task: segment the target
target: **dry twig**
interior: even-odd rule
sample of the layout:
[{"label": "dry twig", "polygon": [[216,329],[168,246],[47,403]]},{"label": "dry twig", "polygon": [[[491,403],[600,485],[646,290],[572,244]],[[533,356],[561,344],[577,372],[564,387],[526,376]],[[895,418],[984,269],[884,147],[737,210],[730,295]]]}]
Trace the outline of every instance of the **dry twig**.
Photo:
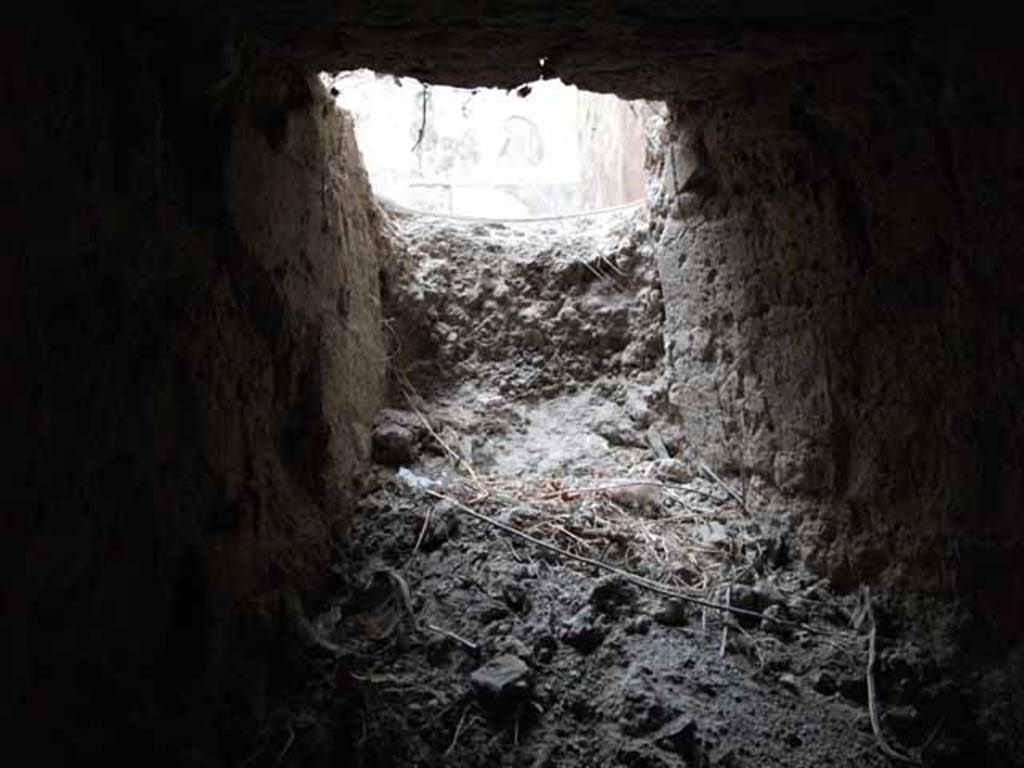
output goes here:
[{"label": "dry twig", "polygon": [[467,705],[464,709],[462,714],[458,722],[451,742],[441,756],[448,757],[455,748],[469,712],[470,705]]},{"label": "dry twig", "polygon": [[423,524],[420,530],[412,552],[410,558],[414,557],[419,550],[426,533],[430,525],[432,517],[432,509],[428,508],[424,516]]},{"label": "dry twig", "polygon": [[465,638],[450,630],[445,629],[434,624],[426,623],[425,628],[454,640],[473,653],[479,652],[480,648],[478,644]]},{"label": "dry twig", "polygon": [[[719,654],[720,658],[724,658],[727,650],[728,638],[729,622],[727,621],[723,623],[723,624]],[[731,600],[731,586],[727,586],[725,596],[725,606],[730,608]]]},{"label": "dry twig", "polygon": [[749,511],[744,500],[741,495],[737,492],[719,476],[705,462],[701,461],[699,463],[700,468],[707,474],[727,493],[739,504],[744,514],[749,515]]},{"label": "dry twig", "polygon": [[877,628],[871,601],[870,588],[865,587],[866,610],[870,624],[869,643],[869,651],[866,675],[868,705],[871,725],[874,736],[881,752],[890,758],[907,764],[918,765],[923,764],[920,759],[897,750],[888,744],[882,731],[879,717],[874,672],[876,657],[876,640]]},{"label": "dry twig", "polygon": [[288,729],[288,736],[284,745],[276,756],[275,765],[280,765],[295,740],[295,732],[293,727],[289,726]]},{"label": "dry twig", "polygon": [[406,388],[405,395],[407,402],[431,436],[446,453],[456,462],[456,466],[464,466],[474,484],[485,497],[490,493],[481,482],[475,470],[469,462],[445,442],[435,430],[425,416],[416,406],[412,396],[416,392],[406,378],[403,383]]},{"label": "dry twig", "polygon": [[763,615],[759,612],[725,605],[686,593],[597,559],[575,554],[523,532],[511,526],[489,517],[469,507],[451,496],[426,488],[424,492],[437,498],[448,501],[459,511],[491,526],[529,542],[541,548],[567,559],[573,560],[622,577],[634,584],[649,591],[722,612],[747,616],[820,635],[831,635],[836,633],[816,629],[807,625]]}]

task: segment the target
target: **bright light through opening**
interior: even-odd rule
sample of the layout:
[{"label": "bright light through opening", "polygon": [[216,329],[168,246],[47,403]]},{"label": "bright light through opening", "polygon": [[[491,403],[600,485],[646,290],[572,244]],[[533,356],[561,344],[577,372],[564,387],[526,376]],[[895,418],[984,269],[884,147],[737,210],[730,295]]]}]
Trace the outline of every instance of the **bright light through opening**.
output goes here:
[{"label": "bright light through opening", "polygon": [[525,218],[567,215],[642,201],[645,190],[646,123],[657,107],[642,101],[624,101],[612,95],[585,92],[556,80],[539,81],[512,91],[486,88],[466,89],[428,85],[413,80],[361,70],[323,77],[326,85],[334,89],[337,104],[353,116],[358,142],[375,194],[403,206],[431,213],[494,218]]}]

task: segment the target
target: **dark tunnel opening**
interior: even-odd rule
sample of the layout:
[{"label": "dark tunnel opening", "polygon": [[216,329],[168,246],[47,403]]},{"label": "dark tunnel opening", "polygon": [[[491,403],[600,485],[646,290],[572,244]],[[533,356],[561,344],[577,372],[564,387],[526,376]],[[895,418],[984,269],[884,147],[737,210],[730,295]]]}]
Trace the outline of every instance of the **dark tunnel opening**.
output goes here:
[{"label": "dark tunnel opening", "polygon": [[[3,154],[14,246],[4,259],[4,347],[9,350],[10,493],[2,533],[4,671],[0,707],[35,763],[56,765],[123,756],[171,765],[355,764],[708,765],[886,764],[888,748],[928,765],[1019,765],[1024,747],[1020,718],[1022,415],[1022,133],[1019,52],[996,27],[963,28],[942,6],[911,11],[846,4],[824,13],[782,3],[697,14],[686,8],[526,4],[506,9],[297,4],[288,19],[260,2],[190,13],[169,3],[108,23],[71,4],[9,26]],[[446,85],[515,87],[551,75],[589,90],[666,102],[667,118],[649,145],[646,206],[568,225],[428,221],[375,200],[348,120],[323,92],[315,73],[363,66]]]}]

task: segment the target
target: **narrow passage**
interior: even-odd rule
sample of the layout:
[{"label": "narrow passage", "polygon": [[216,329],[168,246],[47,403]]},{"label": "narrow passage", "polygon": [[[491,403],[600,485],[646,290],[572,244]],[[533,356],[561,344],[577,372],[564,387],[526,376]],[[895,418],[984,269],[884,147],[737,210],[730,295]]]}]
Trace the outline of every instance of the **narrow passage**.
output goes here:
[{"label": "narrow passage", "polygon": [[[603,214],[532,223],[462,220],[392,211],[390,218],[407,270],[407,281],[393,290],[404,321],[426,330],[403,360],[394,406],[380,413],[373,435],[374,465],[357,480],[357,514],[337,565],[340,590],[313,624],[312,681],[297,691],[278,728],[308,733],[282,756],[296,765],[329,764],[337,745],[354,744],[347,757],[352,765],[565,766],[887,766],[873,734],[867,705],[865,608],[861,595],[836,596],[788,552],[785,522],[761,508],[755,486],[711,474],[670,409],[663,360],[661,295],[647,237],[647,211],[638,205]],[[729,614],[643,588],[645,581],[748,613]],[[898,711],[887,714],[885,726],[910,743],[922,737]],[[559,555],[553,548],[631,573],[635,580]],[[466,509],[500,523],[504,530],[466,514]]]}]

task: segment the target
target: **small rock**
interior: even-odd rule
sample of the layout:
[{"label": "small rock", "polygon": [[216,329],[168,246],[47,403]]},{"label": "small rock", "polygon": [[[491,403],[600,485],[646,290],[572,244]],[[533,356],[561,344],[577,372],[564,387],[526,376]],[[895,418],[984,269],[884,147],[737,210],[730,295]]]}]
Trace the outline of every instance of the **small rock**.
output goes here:
[{"label": "small rock", "polygon": [[729,637],[729,647],[736,652],[753,661],[760,661],[759,651],[757,646],[747,634],[733,632]]},{"label": "small rock", "polygon": [[[534,508],[524,505],[519,505],[506,508],[499,513],[496,517],[499,521],[508,525],[518,526],[522,527],[534,521],[537,517],[538,513]],[[547,553],[547,550],[542,550],[541,554]]]},{"label": "small rock", "polygon": [[502,653],[514,655],[528,662],[532,659],[533,654],[527,645],[522,641],[514,637],[507,637],[500,642],[498,647]]},{"label": "small rock", "polygon": [[610,575],[600,579],[590,593],[589,602],[598,612],[615,615],[620,608],[632,605],[637,599],[637,589],[620,575]]},{"label": "small rock", "polygon": [[696,690],[703,695],[713,698],[718,696],[718,687],[708,681],[697,682]]},{"label": "small rock", "polygon": [[785,568],[791,561],[788,542],[784,536],[780,535],[770,538],[766,544],[765,550],[768,560],[772,567],[778,569]]},{"label": "small rock", "polygon": [[681,757],[687,765],[700,765],[706,763],[701,742],[697,734],[697,723],[692,717],[682,715],[673,720],[662,728],[654,737],[654,742],[658,747]]},{"label": "small rock", "polygon": [[658,608],[653,612],[652,616],[655,621],[664,626],[675,627],[685,626],[688,622],[689,616],[689,610],[685,601],[674,598],[662,601]]},{"label": "small rock", "polygon": [[823,695],[829,696],[835,693],[838,689],[835,678],[829,673],[821,670],[812,677],[812,686],[815,691]]},{"label": "small rock", "polygon": [[596,716],[595,705],[593,700],[585,694],[578,694],[569,699],[567,709],[570,715],[579,722],[589,722]]},{"label": "small rock", "polygon": [[421,543],[421,549],[425,552],[432,552],[448,541],[458,537],[460,526],[460,520],[457,514],[452,510],[450,502],[444,501],[435,506],[431,514],[431,518],[424,533]]},{"label": "small rock", "polygon": [[534,642],[533,657],[537,662],[546,664],[552,660],[557,649],[558,644],[556,638],[550,634],[543,634]]},{"label": "small rock", "polygon": [[425,645],[425,652],[428,662],[435,667],[445,666],[449,663],[454,644],[453,638],[445,636],[432,636],[427,641]]},{"label": "small rock", "polygon": [[582,653],[589,653],[599,647],[604,640],[608,632],[608,628],[595,622],[593,612],[589,607],[585,607],[566,622],[562,635],[563,641]]},{"label": "small rock", "polygon": [[650,734],[653,742],[667,733],[659,730],[677,716],[679,711],[657,688],[651,685],[651,681],[644,679],[635,679],[626,684],[622,693],[622,700],[613,710],[617,717],[619,726],[623,733],[629,736],[642,736]]},{"label": "small rock", "polygon": [[[773,604],[779,604],[784,602],[778,596],[774,595],[761,585],[754,587],[743,584],[733,584],[730,595],[731,605],[745,610],[760,613]],[[741,615],[737,617],[740,624],[746,628],[754,628],[762,621],[757,617]]]},{"label": "small rock", "polygon": [[473,672],[470,677],[471,683],[484,703],[494,707],[504,707],[526,699],[530,690],[530,667],[516,655],[504,654],[491,660]]},{"label": "small rock", "polygon": [[493,622],[499,621],[509,616],[509,609],[503,604],[494,602],[486,605],[480,610],[479,617],[479,621],[483,624],[489,624]]},{"label": "small rock", "polygon": [[415,456],[416,441],[414,432],[407,427],[395,422],[385,421],[374,428],[371,438],[373,459],[378,463],[387,466],[398,467],[411,464]]},{"label": "small rock", "polygon": [[[659,431],[652,426],[646,430],[645,437],[650,448],[658,461],[671,461],[669,452]],[[649,420],[649,415],[646,414],[646,420]]]},{"label": "small rock", "polygon": [[654,514],[660,509],[664,501],[664,492],[659,486],[637,483],[624,482],[609,488],[605,493],[611,501],[628,509],[634,510],[648,514]]},{"label": "small rock", "polygon": [[780,675],[778,679],[780,684],[794,692],[799,694],[799,686],[794,675],[790,673],[785,673]]},{"label": "small rock", "polygon": [[653,462],[652,467],[652,471],[655,476],[660,479],[681,483],[687,483],[693,480],[694,476],[692,469],[683,462],[677,459],[665,458]]},{"label": "small rock", "polygon": [[732,606],[746,610],[759,612],[769,605],[770,601],[765,593],[754,587],[742,584],[734,584],[731,589],[730,596],[730,601]]},{"label": "small rock", "polygon": [[513,576],[518,580],[531,579],[538,578],[540,571],[540,569],[537,563],[519,564],[514,571]]},{"label": "small rock", "polygon": [[407,410],[392,408],[385,408],[378,412],[375,419],[375,424],[394,423],[402,426],[412,431],[417,438],[422,437],[425,432],[421,418],[416,413]]},{"label": "small rock", "polygon": [[529,608],[529,598],[526,588],[521,584],[517,582],[509,582],[504,585],[502,589],[502,596],[505,602],[513,611],[519,613]]}]

